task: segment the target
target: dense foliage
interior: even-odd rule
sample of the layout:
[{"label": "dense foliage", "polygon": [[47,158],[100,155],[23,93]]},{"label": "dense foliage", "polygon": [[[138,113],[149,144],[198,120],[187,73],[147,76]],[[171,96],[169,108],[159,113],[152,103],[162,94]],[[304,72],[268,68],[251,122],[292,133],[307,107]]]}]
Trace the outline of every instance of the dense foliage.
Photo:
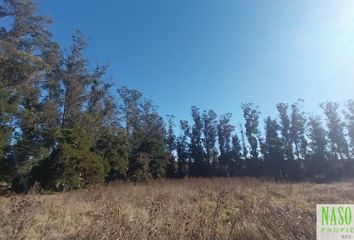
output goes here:
[{"label": "dense foliage", "polygon": [[310,180],[321,181],[336,180],[346,177],[352,177],[354,172],[354,100],[348,100],[344,106],[342,117],[339,103],[327,102],[320,105],[326,119],[326,127],[319,116],[306,116],[301,109],[302,100],[291,105],[281,103],[276,106],[279,113],[278,118],[267,117],[264,122],[264,132],[260,128],[260,110],[252,103],[242,104],[244,126],[237,127],[231,124],[231,113],[219,116],[212,110],[202,112],[195,106],[191,107],[192,123],[180,121],[181,135],[176,136],[174,119],[171,115],[167,122],[158,114],[156,106],[138,91],[123,87],[114,92],[110,83],[104,79],[107,66],[98,66],[92,69],[83,54],[87,44],[81,33],[75,33],[70,51],[65,55],[58,43],[54,41],[48,29],[49,17],[37,15],[35,4],[29,0],[2,0],[0,7],[0,19],[5,19],[7,24],[0,29],[0,182],[5,183],[19,191],[25,191],[37,181],[45,189],[60,190],[80,188],[92,184],[121,179],[142,180],[167,177],[171,178],[221,176],[244,176],[267,177],[283,180]]}]

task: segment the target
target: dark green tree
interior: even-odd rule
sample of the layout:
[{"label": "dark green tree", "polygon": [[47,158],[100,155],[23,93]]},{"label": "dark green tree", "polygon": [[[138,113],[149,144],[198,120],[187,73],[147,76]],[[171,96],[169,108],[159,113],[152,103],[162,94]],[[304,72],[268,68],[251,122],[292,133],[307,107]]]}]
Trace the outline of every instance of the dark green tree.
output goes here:
[{"label": "dark green tree", "polygon": [[108,173],[107,180],[109,181],[119,179],[126,179],[129,165],[128,158],[128,142],[126,134],[124,131],[120,130],[116,135],[108,134],[103,134],[97,141],[94,147],[95,152],[99,154],[106,163],[108,167]]},{"label": "dark green tree", "polygon": [[130,157],[129,158],[129,173],[130,179],[134,180],[135,181],[144,181],[149,179],[152,177],[149,170],[150,158],[148,153],[136,151],[136,152],[131,153]]},{"label": "dark green tree", "polygon": [[50,45],[51,34],[47,31],[47,27],[50,22],[48,17],[38,15],[36,7],[32,1],[18,0],[4,0],[1,9],[0,19],[7,17],[12,23],[10,28],[1,27],[0,32],[0,46],[1,50],[0,65],[0,88],[10,88],[22,92],[26,92],[28,87],[31,89],[33,84],[38,84],[40,79],[38,75],[48,67],[43,58],[43,53]]},{"label": "dark green tree", "polygon": [[0,182],[5,182],[10,185],[14,173],[13,164],[9,156],[11,144],[11,137],[14,130],[12,123],[12,115],[16,112],[17,108],[17,99],[16,95],[10,96],[12,95],[4,90],[0,89]]},{"label": "dark green tree", "polygon": [[228,162],[228,167],[230,174],[230,176],[242,176],[243,174],[243,165],[241,149],[242,149],[240,140],[239,139],[237,135],[238,134],[236,134],[232,136],[232,146],[230,154],[232,156],[229,158],[232,160]]},{"label": "dark green tree", "polygon": [[167,134],[165,139],[165,143],[167,150],[168,157],[167,170],[167,177],[171,178],[175,178],[177,175],[177,170],[175,158],[174,153],[176,149],[176,137],[174,133],[174,126],[175,128],[174,120],[174,116],[172,115],[168,115],[168,121]]},{"label": "dark green tree", "polygon": [[245,136],[243,128],[241,124],[239,124],[240,131],[241,137],[242,154],[242,156],[245,160],[247,158],[248,154],[248,150],[246,145]]},{"label": "dark green tree", "polygon": [[328,143],[326,130],[323,128],[321,118],[317,116],[315,117],[310,117],[308,123],[308,128],[309,134],[308,132],[310,150],[308,158],[306,159],[307,177],[311,178],[311,179],[319,181],[328,180],[330,177],[330,167],[328,159],[328,151],[327,149]]},{"label": "dark green tree", "polygon": [[110,134],[114,134],[121,131],[119,124],[118,113],[116,102],[113,96],[110,94],[111,84],[107,83],[103,78],[105,74],[107,66],[97,66],[94,72],[90,74],[89,81],[89,89],[86,94],[86,108],[83,114],[83,125],[92,138],[95,140],[100,136],[101,132],[109,132]]},{"label": "dark green tree", "polygon": [[44,153],[49,154],[44,148],[44,123],[47,123],[44,118],[49,119],[43,112],[45,106],[44,102],[46,98],[42,91],[49,82],[49,72],[54,72],[54,56],[58,49],[58,44],[52,41],[51,35],[47,30],[50,21],[49,17],[38,15],[36,7],[32,1],[16,0],[6,0],[2,2],[0,18],[6,18],[13,23],[8,28],[2,27],[0,30],[0,90],[1,94],[8,92],[10,98],[17,97],[18,101],[16,114],[12,114],[10,123],[8,121],[6,133],[10,129],[16,129],[16,135],[6,134],[11,137],[11,152],[7,152],[7,158],[11,158],[13,163],[16,167],[17,174],[21,171],[22,165],[36,158]]},{"label": "dark green tree", "polygon": [[83,124],[83,118],[82,109],[83,109],[87,99],[87,94],[86,90],[89,86],[90,81],[90,77],[87,69],[88,61],[84,58],[83,53],[86,47],[86,40],[84,36],[78,31],[73,37],[73,45],[70,52],[69,56],[65,60],[65,67],[63,75],[63,89],[64,93],[63,100],[63,107],[61,121],[61,126],[65,128],[69,128],[76,124]]},{"label": "dark green tree", "polygon": [[178,160],[178,164],[177,169],[178,177],[181,178],[187,175],[188,173],[187,168],[188,170],[188,165],[187,165],[189,157],[189,147],[187,141],[187,139],[185,135],[182,135],[177,138],[176,147],[177,154]]},{"label": "dark green tree", "polygon": [[242,104],[242,109],[245,122],[245,134],[247,138],[250,148],[250,161],[246,161],[246,169],[248,176],[257,176],[261,174],[262,170],[262,164],[259,160],[259,146],[260,148],[259,140],[261,140],[261,134],[259,128],[259,117],[260,113],[257,106],[252,103],[248,103],[246,104]]},{"label": "dark green tree", "polygon": [[290,118],[288,114],[288,104],[282,103],[280,103],[276,106],[278,111],[280,120],[280,127],[283,151],[285,155],[285,159],[290,161],[294,159],[292,144],[291,133],[291,127],[290,122],[291,124]]},{"label": "dark green tree", "polygon": [[142,140],[140,144],[139,149],[141,151],[149,154],[150,160],[149,166],[151,174],[153,178],[161,178],[166,176],[166,174],[169,158],[169,154],[165,146],[165,139],[166,133],[163,119],[157,112],[157,106],[153,105],[152,101],[148,100],[145,100],[142,105],[142,110],[141,123],[142,127],[141,131],[142,135]]},{"label": "dark green tree", "polygon": [[119,112],[121,116],[121,120],[129,138],[130,150],[135,144],[133,136],[134,136],[136,130],[140,128],[140,123],[141,107],[140,109],[142,93],[136,90],[130,89],[126,87],[123,87],[117,90],[120,101],[119,108]]},{"label": "dark green tree", "polygon": [[205,152],[203,148],[202,137],[203,124],[201,116],[199,110],[196,106],[192,106],[191,111],[192,109],[192,116],[194,123],[191,130],[191,143],[190,147],[191,157],[193,160],[193,175],[196,176],[207,176],[209,169],[209,164],[205,159]]},{"label": "dark green tree", "polygon": [[181,129],[183,133],[179,137],[177,141],[178,166],[178,170],[179,174],[180,177],[184,177],[185,175],[192,176],[194,175],[193,162],[192,163],[191,152],[191,146],[190,142],[191,134],[190,127],[187,121],[186,121],[181,120],[180,123]]},{"label": "dark green tree", "polygon": [[284,177],[284,155],[282,145],[282,140],[279,136],[278,132],[281,128],[276,121],[268,117],[265,121],[265,131],[266,137],[265,135],[264,150],[264,158],[266,169],[268,176],[275,177],[278,181]]},{"label": "dark green tree", "polygon": [[[166,176],[169,158],[168,150],[165,145],[166,138],[166,134],[164,122],[162,118],[157,112],[157,107],[153,104],[151,100],[145,99],[141,99],[142,95],[140,92],[123,87],[124,88],[118,90],[121,99],[120,110],[122,114],[123,126],[126,130],[129,140],[130,157],[129,158],[129,174],[132,178],[137,179],[160,178]],[[146,166],[150,166],[148,172],[145,171]],[[143,164],[141,161],[145,159],[148,162]],[[140,176],[144,173],[148,173],[147,176]]]},{"label": "dark green tree", "polygon": [[37,166],[32,169],[31,174],[31,178],[32,182],[37,181],[45,188],[63,191],[80,188],[93,184],[104,182],[108,168],[108,166],[100,156],[92,151],[92,143],[89,136],[78,126],[74,126],[73,128],[67,129],[60,129],[57,133],[57,147],[51,154],[49,157],[39,162]]},{"label": "dark green tree", "polygon": [[250,150],[251,158],[254,160],[258,160],[258,140],[257,138],[259,134],[259,127],[258,129],[259,123],[259,115],[260,113],[257,106],[256,106],[252,103],[248,103],[246,104],[242,104],[243,115],[245,120],[246,137],[247,137],[250,146]]},{"label": "dark green tree", "polygon": [[234,126],[230,124],[231,117],[231,113],[226,113],[220,117],[217,127],[218,131],[218,137],[220,156],[219,154],[220,173],[221,175],[226,176],[230,175],[231,167],[232,169],[234,159],[232,157],[232,133],[233,132],[235,128]]}]

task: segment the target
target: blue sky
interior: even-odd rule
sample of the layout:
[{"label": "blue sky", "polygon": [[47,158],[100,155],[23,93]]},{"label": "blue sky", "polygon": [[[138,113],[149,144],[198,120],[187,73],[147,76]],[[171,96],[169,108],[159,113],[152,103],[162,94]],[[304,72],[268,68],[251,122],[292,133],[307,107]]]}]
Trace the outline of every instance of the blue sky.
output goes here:
[{"label": "blue sky", "polygon": [[190,106],[195,105],[203,109],[213,109],[219,114],[230,112],[234,115],[233,120],[235,124],[241,121],[241,102],[254,102],[259,105],[264,118],[268,115],[276,116],[275,104],[279,102],[293,103],[299,98],[305,99],[305,111],[310,112],[318,111],[318,103],[328,100],[343,101],[349,98],[354,98],[354,1],[348,0],[268,0],[248,1],[228,0],[66,0],[55,1],[37,0],[41,12],[48,14],[55,21],[51,27],[54,37],[68,50],[73,32],[78,29],[90,38],[87,55],[92,64],[98,63],[110,65],[107,76],[115,84],[115,88],[125,85],[140,90],[157,104],[162,115],[173,114],[179,119],[190,119]]}]

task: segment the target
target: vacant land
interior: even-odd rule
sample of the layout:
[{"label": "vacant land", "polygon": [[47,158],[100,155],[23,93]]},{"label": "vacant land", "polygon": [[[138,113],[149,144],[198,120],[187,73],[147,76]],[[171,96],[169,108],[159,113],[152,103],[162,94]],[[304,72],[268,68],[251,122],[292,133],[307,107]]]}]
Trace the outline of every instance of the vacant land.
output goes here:
[{"label": "vacant land", "polygon": [[233,179],[194,179],[175,181],[155,181],[147,183],[117,183],[106,186],[98,186],[88,189],[64,193],[46,194],[31,194],[18,196],[0,197],[0,239],[135,239],[243,239],[247,240],[258,239],[315,239],[315,204],[320,203],[354,203],[354,182],[343,182],[332,184],[313,184],[307,183],[295,184],[277,183],[252,179],[231,178]]}]

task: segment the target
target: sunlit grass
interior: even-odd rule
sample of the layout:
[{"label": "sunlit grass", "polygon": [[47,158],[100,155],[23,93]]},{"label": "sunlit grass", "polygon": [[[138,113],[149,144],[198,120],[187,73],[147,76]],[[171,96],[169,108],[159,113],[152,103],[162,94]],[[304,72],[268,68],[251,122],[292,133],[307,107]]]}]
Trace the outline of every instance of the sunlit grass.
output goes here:
[{"label": "sunlit grass", "polygon": [[295,184],[279,183],[249,179],[233,178],[231,179],[195,179],[176,181],[163,180],[137,184],[129,183],[117,183],[106,186],[98,186],[88,189],[65,193],[49,194],[32,194],[4,197],[0,197],[0,239],[248,239],[315,239],[315,214],[316,204],[323,203],[354,203],[354,185],[351,181],[332,184],[313,184],[307,183]]}]

